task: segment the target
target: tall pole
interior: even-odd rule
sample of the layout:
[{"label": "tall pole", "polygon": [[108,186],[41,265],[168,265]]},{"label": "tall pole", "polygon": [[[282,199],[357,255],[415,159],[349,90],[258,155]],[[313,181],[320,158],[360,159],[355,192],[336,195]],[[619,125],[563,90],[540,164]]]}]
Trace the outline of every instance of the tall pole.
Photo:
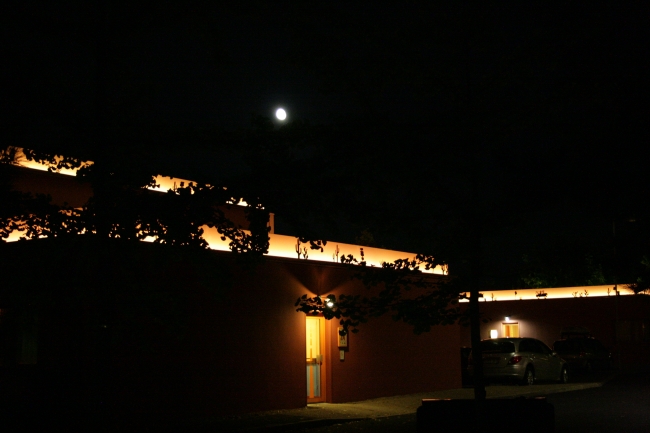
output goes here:
[{"label": "tall pole", "polygon": [[616,346],[616,366],[619,370],[621,366],[620,355],[620,348],[618,335],[619,323],[619,293],[617,283],[618,275],[619,271],[617,251],[616,233],[616,229],[615,218],[613,218],[612,223],[613,248],[614,266],[614,277],[615,307],[615,320],[614,327]]},{"label": "tall pole", "polygon": [[472,192],[472,196],[470,204],[470,211],[471,239],[469,245],[470,251],[470,304],[469,308],[470,316],[470,326],[473,366],[474,370],[474,394],[475,400],[481,401],[486,399],[486,393],[484,379],[483,362],[482,351],[480,345],[481,338],[480,333],[480,313],[479,304],[481,273],[481,226],[480,201],[478,172],[479,168],[478,163],[478,151],[475,150],[473,157],[473,163],[471,168]]}]

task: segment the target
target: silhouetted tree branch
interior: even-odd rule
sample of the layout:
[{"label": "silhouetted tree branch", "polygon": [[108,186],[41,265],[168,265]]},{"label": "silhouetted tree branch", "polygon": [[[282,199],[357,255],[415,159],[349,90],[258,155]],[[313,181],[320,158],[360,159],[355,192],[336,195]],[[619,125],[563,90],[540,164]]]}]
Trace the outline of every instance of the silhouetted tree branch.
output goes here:
[{"label": "silhouetted tree branch", "polygon": [[[94,193],[81,208],[76,209],[66,205],[55,205],[51,203],[51,197],[13,191],[8,187],[4,190],[6,206],[0,216],[0,237],[6,239],[13,231],[21,231],[24,239],[54,238],[66,235],[92,235],[104,238],[137,241],[149,238],[155,243],[208,249],[208,244],[204,238],[202,226],[215,227],[224,240],[228,239],[230,248],[233,252],[246,254],[261,255],[268,251],[268,212],[259,203],[256,197],[245,198],[248,205],[244,211],[249,227],[242,227],[229,219],[223,210],[233,198],[233,191],[205,184],[181,185],[164,193],[151,191],[146,188],[154,185],[154,174],[145,170],[125,169],[114,164],[84,162],[78,159],[33,151],[25,151],[26,158],[48,165],[49,170],[78,169],[77,176],[80,182],[91,184]],[[2,161],[11,165],[11,157],[6,157]]]},{"label": "silhouetted tree branch", "polygon": [[391,263],[384,262],[381,268],[366,266],[364,259],[360,261],[351,255],[340,257],[341,263],[356,265],[353,278],[360,280],[369,292],[369,296],[342,294],[338,296],[331,294],[326,297],[302,295],[296,302],[297,311],[310,315],[322,315],[328,320],[339,318],[343,334],[358,332],[358,326],[372,318],[391,313],[394,321],[401,321],[411,326],[416,334],[428,332],[432,326],[452,324],[461,319],[460,310],[457,306],[458,296],[457,286],[447,278],[435,275],[421,273],[420,268],[427,270],[433,269],[442,263],[430,256],[418,255],[413,260],[399,259]]}]

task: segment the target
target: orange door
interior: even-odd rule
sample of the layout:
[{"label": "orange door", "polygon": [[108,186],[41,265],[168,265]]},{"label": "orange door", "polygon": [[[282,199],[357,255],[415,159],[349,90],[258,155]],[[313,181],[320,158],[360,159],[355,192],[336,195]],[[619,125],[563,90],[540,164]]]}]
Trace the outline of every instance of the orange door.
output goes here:
[{"label": "orange door", "polygon": [[508,323],[502,323],[502,329],[504,338],[505,337],[509,337],[513,338],[515,337],[519,337],[519,324],[510,322]]}]

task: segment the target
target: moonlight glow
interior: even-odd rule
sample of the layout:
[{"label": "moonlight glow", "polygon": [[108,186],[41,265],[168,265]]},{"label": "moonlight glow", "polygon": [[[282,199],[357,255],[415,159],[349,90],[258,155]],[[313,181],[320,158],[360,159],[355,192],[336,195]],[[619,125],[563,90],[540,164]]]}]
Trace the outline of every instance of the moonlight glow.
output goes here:
[{"label": "moonlight glow", "polygon": [[286,111],[282,108],[278,108],[275,114],[277,119],[281,121],[285,120],[287,116]]}]

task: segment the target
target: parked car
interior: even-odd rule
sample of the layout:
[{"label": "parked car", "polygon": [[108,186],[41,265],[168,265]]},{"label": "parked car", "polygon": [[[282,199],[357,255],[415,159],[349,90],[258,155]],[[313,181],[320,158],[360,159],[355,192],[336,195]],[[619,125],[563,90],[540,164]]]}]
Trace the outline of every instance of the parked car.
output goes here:
[{"label": "parked car", "polygon": [[[536,380],[557,381],[565,384],[569,379],[566,362],[541,341],[531,338],[495,338],[481,341],[481,348],[483,356],[484,376],[487,381],[501,381],[514,380],[524,385],[532,385]],[[472,374],[473,366],[472,358],[470,356],[469,367],[470,374]]]},{"label": "parked car", "polygon": [[612,353],[598,340],[591,337],[575,337],[556,341],[553,345],[555,352],[566,361],[568,366],[573,369],[591,372],[598,370],[606,370],[612,367]]}]

